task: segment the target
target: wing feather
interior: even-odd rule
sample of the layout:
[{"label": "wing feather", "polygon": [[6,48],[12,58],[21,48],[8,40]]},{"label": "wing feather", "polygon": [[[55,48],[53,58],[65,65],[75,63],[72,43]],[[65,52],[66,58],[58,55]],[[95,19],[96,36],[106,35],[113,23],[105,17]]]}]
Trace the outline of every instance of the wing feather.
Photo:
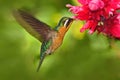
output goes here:
[{"label": "wing feather", "polygon": [[39,20],[35,18],[31,15],[22,10],[15,10],[13,13],[13,14],[15,18],[23,28],[33,36],[38,39],[38,40],[43,42],[44,41],[50,40],[48,39],[52,37],[52,35],[51,34],[53,30],[50,28],[50,26],[41,21],[39,21]]}]

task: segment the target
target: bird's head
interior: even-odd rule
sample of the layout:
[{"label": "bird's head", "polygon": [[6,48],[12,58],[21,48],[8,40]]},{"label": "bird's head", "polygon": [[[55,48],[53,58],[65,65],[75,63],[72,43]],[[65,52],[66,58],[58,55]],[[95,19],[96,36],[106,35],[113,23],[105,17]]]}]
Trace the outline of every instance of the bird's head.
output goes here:
[{"label": "bird's head", "polygon": [[57,31],[60,32],[67,32],[67,31],[71,25],[74,20],[73,18],[67,17],[62,17],[59,22],[57,27],[56,28]]}]

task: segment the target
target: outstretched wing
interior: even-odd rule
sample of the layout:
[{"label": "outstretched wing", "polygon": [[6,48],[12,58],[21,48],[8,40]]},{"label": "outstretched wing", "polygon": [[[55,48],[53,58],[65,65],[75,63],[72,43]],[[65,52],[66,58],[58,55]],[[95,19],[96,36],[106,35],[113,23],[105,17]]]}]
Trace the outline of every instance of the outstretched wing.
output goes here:
[{"label": "outstretched wing", "polygon": [[35,18],[31,15],[27,13],[22,10],[16,10],[12,12],[14,13],[13,14],[15,18],[23,28],[33,36],[38,39],[38,40],[43,42],[44,41],[50,40],[48,39],[51,38],[52,34],[52,32],[53,30],[46,24],[41,21],[39,21],[39,20]]}]

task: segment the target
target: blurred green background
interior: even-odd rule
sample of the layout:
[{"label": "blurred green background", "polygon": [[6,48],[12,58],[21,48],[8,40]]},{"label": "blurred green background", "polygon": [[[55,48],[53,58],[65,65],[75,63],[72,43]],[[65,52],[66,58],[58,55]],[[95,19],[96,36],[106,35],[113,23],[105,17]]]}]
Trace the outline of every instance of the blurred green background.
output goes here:
[{"label": "blurred green background", "polygon": [[96,33],[92,35],[88,34],[88,32],[84,33],[80,33],[79,30],[80,28],[83,24],[83,22],[77,21],[74,22],[65,37],[62,45],[55,53],[51,55],[46,57],[39,72],[36,72],[39,60],[39,55],[40,47],[41,43],[33,37],[30,35],[17,23],[12,15],[12,10],[16,8],[22,8],[26,9],[26,11],[31,13],[39,19],[45,22],[53,27],[57,24],[60,18],[64,16],[69,16],[71,17],[72,15],[65,6],[68,2],[69,3],[76,5],[78,4],[76,0],[0,0],[0,53],[0,80],[120,80],[120,47],[119,49],[120,41],[115,42],[114,44],[117,45],[112,48],[109,48],[109,44],[107,39],[105,36],[101,35],[97,35]]}]

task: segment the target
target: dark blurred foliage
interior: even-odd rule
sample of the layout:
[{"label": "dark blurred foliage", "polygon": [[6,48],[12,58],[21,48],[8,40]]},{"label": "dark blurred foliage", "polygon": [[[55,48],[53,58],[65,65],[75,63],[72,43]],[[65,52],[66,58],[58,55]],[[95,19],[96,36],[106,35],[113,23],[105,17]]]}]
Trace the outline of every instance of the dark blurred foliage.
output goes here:
[{"label": "dark blurred foliage", "polygon": [[83,23],[78,21],[74,22],[70,29],[65,37],[63,44],[55,53],[51,55],[46,57],[41,68],[39,72],[36,72],[39,60],[39,52],[41,43],[33,37],[30,35],[17,23],[12,15],[12,10],[19,8],[24,8],[27,12],[31,13],[39,19],[47,23],[53,27],[58,23],[59,19],[63,16],[71,16],[70,12],[66,11],[69,10],[64,6],[68,3],[75,4],[77,4],[75,0],[22,0],[0,0],[0,53],[0,80],[120,80],[120,51],[119,47],[120,41],[118,41],[112,44],[112,48],[109,47],[109,43],[107,38],[104,36],[100,34],[100,35],[95,34],[91,35],[86,33],[80,33],[79,30]]}]

